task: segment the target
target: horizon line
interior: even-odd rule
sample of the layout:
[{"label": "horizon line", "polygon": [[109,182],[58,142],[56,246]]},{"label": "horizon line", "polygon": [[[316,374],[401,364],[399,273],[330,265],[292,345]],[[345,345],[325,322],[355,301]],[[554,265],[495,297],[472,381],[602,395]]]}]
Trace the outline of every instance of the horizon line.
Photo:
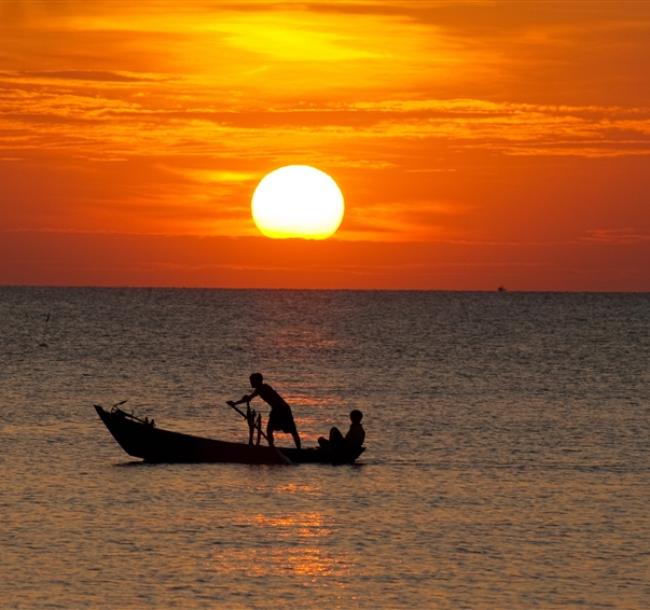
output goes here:
[{"label": "horizon line", "polygon": [[104,290],[181,290],[212,291],[268,291],[301,292],[385,292],[390,293],[401,292],[436,293],[473,293],[490,294],[494,293],[503,295],[512,294],[630,294],[640,295],[650,294],[650,290],[600,290],[578,289],[573,290],[565,289],[511,289],[498,287],[494,289],[478,289],[412,288],[359,288],[341,287],[337,288],[327,287],[252,287],[206,286],[156,285],[121,285],[69,284],[6,284],[0,283],[0,289],[24,288],[47,289],[81,289]]}]

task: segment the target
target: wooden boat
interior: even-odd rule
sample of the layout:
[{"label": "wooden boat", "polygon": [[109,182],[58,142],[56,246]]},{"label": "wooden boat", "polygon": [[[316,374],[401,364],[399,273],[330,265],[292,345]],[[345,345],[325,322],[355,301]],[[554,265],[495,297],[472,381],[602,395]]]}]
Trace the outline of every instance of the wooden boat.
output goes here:
[{"label": "wooden boat", "polygon": [[296,464],[300,463],[349,464],[354,462],[366,448],[361,447],[357,451],[351,452],[345,450],[333,451],[320,448],[283,448],[215,440],[166,430],[156,427],[153,421],[144,420],[115,407],[109,411],[98,405],[94,405],[99,416],[120,446],[131,456],[141,458],[146,462],[161,463],[183,463],[222,462],[252,464]]}]

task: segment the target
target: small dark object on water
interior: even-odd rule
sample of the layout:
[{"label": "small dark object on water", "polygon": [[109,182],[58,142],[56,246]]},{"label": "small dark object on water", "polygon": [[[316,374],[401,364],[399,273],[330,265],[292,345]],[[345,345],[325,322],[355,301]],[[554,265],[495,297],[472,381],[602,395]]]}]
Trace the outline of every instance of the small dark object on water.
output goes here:
[{"label": "small dark object on water", "polygon": [[[362,447],[353,453],[345,451],[331,451],[321,448],[308,448],[304,449],[271,447],[262,445],[253,445],[210,439],[161,429],[154,426],[153,421],[144,420],[122,410],[116,404],[110,412],[99,405],[94,405],[99,416],[120,446],[130,455],[154,463],[188,463],[219,462],[257,464],[317,463],[330,464],[352,464],[366,448]],[[282,460],[282,455],[286,456],[286,460]]]},{"label": "small dark object on water", "polygon": [[44,324],[42,336],[41,341],[38,346],[42,348],[46,348],[50,346],[48,344],[45,340],[47,333],[48,328],[48,324],[50,320],[51,315],[48,311],[44,319]]}]

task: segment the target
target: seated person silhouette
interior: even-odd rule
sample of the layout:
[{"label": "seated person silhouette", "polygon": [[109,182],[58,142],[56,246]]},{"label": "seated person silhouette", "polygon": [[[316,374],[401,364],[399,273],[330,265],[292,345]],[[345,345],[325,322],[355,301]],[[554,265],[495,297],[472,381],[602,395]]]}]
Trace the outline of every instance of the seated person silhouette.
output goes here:
[{"label": "seated person silhouette", "polygon": [[324,449],[339,450],[346,450],[355,451],[361,448],[365,439],[365,431],[361,423],[363,416],[362,411],[354,409],[350,413],[351,426],[344,438],[338,427],[332,427],[328,439],[321,437],[318,440],[319,445]]}]

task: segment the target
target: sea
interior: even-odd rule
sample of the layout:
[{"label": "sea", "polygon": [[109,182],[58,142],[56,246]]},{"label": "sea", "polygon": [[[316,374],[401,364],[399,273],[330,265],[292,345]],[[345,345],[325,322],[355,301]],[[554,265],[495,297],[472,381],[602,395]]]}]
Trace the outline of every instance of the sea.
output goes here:
[{"label": "sea", "polygon": [[[650,294],[133,289],[2,287],[0,293],[0,607],[4,609],[354,609],[650,609]],[[367,448],[356,465],[327,465],[145,464],[123,452],[92,408],[127,401],[122,408],[155,420],[157,427],[228,440],[247,441],[246,423],[224,403],[250,392],[248,376],[257,371],[290,403],[304,445],[311,446],[335,424],[346,432],[351,408],[363,411]],[[291,446],[291,436],[278,434],[277,445]]]}]

